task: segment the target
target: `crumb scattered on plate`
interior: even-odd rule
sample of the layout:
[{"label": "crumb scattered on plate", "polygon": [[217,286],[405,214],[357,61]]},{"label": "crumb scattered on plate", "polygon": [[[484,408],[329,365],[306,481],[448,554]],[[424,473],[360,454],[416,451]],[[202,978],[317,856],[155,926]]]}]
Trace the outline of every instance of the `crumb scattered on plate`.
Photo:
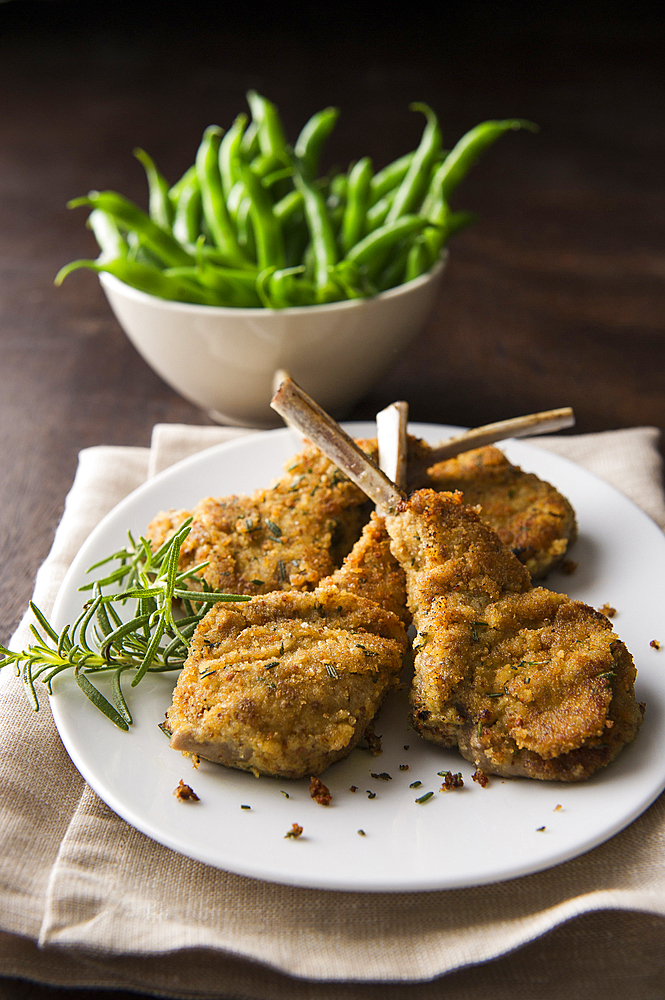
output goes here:
[{"label": "crumb scattered on plate", "polygon": [[192,788],[181,779],[180,779],[178,787],[173,792],[174,796],[180,801],[192,801],[194,802],[199,801],[199,796],[194,792]]},{"label": "crumb scattered on plate", "polygon": [[320,804],[326,806],[330,803],[332,796],[329,790],[318,777],[312,776],[310,779],[310,797]]}]

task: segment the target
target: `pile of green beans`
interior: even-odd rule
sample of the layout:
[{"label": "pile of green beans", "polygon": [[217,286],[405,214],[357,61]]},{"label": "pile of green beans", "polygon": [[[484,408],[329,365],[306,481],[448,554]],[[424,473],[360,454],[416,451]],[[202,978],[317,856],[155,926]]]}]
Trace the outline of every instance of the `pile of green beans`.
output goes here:
[{"label": "pile of green beans", "polygon": [[450,210],[450,197],[481,153],[504,133],[524,128],[537,130],[532,123],[517,119],[484,122],[466,133],[450,151],[445,151],[437,115],[424,103],[410,105],[426,117],[419,147],[375,173],[369,156],[360,158],[345,171],[320,176],[319,165],[323,147],[339,116],[338,109],[329,107],[313,115],[290,147],[275,105],[253,90],[247,96],[250,114],[239,114],[227,132],[214,125],[205,130],[192,167],[171,187],[148,154],[139,148],[134,152],[146,171],[149,193],[148,213],[115,191],[95,191],[69,202],[68,207],[85,206],[91,210],[87,221],[102,251],[96,260],[76,260],[58,271],[56,285],[78,267],[109,273],[132,287],[164,299],[215,306],[285,308],[367,297],[412,280],[435,267],[449,238],[476,219],[471,212]]}]

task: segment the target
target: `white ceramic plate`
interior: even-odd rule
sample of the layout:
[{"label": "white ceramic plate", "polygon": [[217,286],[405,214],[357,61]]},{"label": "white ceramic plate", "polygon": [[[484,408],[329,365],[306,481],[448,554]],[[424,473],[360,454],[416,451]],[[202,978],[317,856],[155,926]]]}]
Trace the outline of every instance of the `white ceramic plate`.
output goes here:
[{"label": "white ceramic plate", "polygon": [[[622,494],[569,461],[522,441],[504,445],[510,459],[554,484],[574,503],[581,532],[572,554],[580,568],[571,576],[552,574],[547,585],[597,607],[608,602],[618,610],[614,626],[633,654],[638,668],[637,696],[648,704],[645,721],[637,740],[608,768],[581,785],[492,778],[485,790],[470,780],[473,768],[454,752],[446,752],[420,739],[407,724],[407,693],[393,696],[382,709],[375,731],[383,737],[383,753],[376,757],[357,749],[322,776],[334,799],[326,808],[310,799],[307,780],[291,782],[234,771],[203,761],[195,771],[189,759],[171,750],[158,726],[168,706],[176,675],[149,675],[130,695],[135,723],[127,734],[116,729],[81,694],[70,676],[57,677],[52,702],[56,723],[70,756],[88,783],[118,815],[159,843],[213,866],[274,882],[317,888],[376,891],[441,889],[486,884],[538,871],[583,853],[624,828],[655,799],[665,784],[665,652],[650,647],[650,639],[665,639],[665,538],[658,527]],[[62,587],[52,618],[58,631],[77,617],[82,603],[79,587],[90,564],[125,545],[127,529],[140,534],[158,509],[192,506],[204,496],[248,492],[268,484],[299,446],[288,430],[266,432],[210,449],[172,467],[130,495],[101,522],[78,554]],[[461,791],[439,793],[441,770],[461,771],[466,785]],[[435,443],[459,428],[415,424],[411,431]],[[201,798],[196,804],[178,802],[172,793],[182,778]],[[373,424],[349,424],[346,429],[358,436],[372,436]],[[304,827],[301,839],[284,839],[294,822]],[[429,790],[435,793],[424,805],[415,800]],[[371,777],[372,773],[389,773],[391,780]]]}]

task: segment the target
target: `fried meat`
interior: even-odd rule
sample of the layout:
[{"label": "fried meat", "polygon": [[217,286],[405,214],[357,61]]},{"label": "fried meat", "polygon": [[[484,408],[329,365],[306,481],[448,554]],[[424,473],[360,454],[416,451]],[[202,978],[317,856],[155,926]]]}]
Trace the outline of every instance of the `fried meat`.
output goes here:
[{"label": "fried meat", "polygon": [[333,762],[347,755],[362,737],[388,691],[397,683],[408,642],[402,621],[373,602],[329,583],[311,592],[276,592],[239,604],[216,604],[198,626],[167,715],[172,747],[231,767],[290,778],[320,774]]},{"label": "fried meat", "polygon": [[[470,451],[427,468],[425,476],[421,474],[411,488],[427,487],[440,491],[461,491],[466,505],[480,507],[480,516],[499,536],[501,540],[526,567],[533,579],[542,578],[561,562],[577,534],[575,513],[569,501],[550,484],[512,464],[498,448],[487,446]],[[425,443],[413,440],[411,446],[414,469],[425,469],[429,447]]]},{"label": "fried meat", "polygon": [[[369,505],[362,491],[314,447],[309,444],[289,462],[284,475],[268,489],[256,491],[251,497],[239,496],[203,499],[194,510],[192,528],[181,551],[181,568],[208,561],[201,575],[210,588],[224,592],[254,595],[280,590],[311,590],[338,567],[357,539],[369,515]],[[155,548],[174,532],[188,515],[184,510],[159,513],[148,528],[148,537]],[[376,442],[361,442],[370,455],[376,456]]]},{"label": "fried meat", "polygon": [[460,495],[421,489],[385,517],[394,554],[405,570],[408,602],[416,626],[415,675],[411,694],[413,726],[426,738],[445,747],[458,747],[463,756],[487,773],[566,781],[582,781],[610,762],[636,736],[643,714],[634,697],[635,668],[629,652],[613,631],[611,621],[591,607],[540,587],[533,589],[527,569],[473,509],[463,504]]}]

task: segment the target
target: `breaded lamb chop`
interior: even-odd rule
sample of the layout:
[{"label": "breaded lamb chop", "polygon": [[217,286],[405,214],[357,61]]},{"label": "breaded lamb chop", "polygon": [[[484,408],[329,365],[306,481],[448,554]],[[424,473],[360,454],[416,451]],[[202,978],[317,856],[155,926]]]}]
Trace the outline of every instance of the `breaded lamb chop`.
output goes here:
[{"label": "breaded lamb chop", "polygon": [[609,619],[589,606],[540,587],[533,588],[527,571],[474,510],[462,504],[460,495],[421,490],[403,502],[386,519],[394,554],[406,570],[408,600],[418,632],[415,644],[415,676],[411,694],[413,726],[426,738],[445,747],[457,746],[464,757],[488,774],[568,781],[584,780],[611,761],[636,735],[643,716],[633,694],[636,672],[630,653],[614,633]]},{"label": "breaded lamb chop", "polygon": [[[338,567],[357,539],[369,516],[370,507],[363,492],[313,446],[306,444],[303,450],[288,462],[284,475],[268,489],[258,490],[253,495],[203,499],[194,509],[191,531],[181,551],[181,568],[208,560],[201,576],[213,590],[249,595],[264,594],[277,590],[311,590]],[[189,514],[185,511],[168,511],[157,515],[148,528],[148,537],[154,548],[159,547],[182,523]],[[377,455],[376,442],[361,442],[370,455]]]},{"label": "breaded lamb chop", "polygon": [[408,602],[416,629],[414,682],[411,694],[413,725],[426,738],[445,747],[455,747],[485,773],[566,781],[582,781],[610,762],[637,735],[643,710],[635,701],[634,684],[636,673],[630,653],[613,632],[611,621],[588,606],[542,588],[533,588],[527,570],[471,508],[463,505],[459,495],[417,490],[408,500],[355,446],[339,427],[291,381],[279,388],[272,405],[313,440],[382,507],[393,553],[405,570]]},{"label": "breaded lamb chop", "polygon": [[[561,562],[577,534],[575,513],[569,501],[550,484],[512,464],[497,447],[486,446],[429,466],[417,486],[447,492],[461,491],[466,505],[480,507],[480,516],[499,536],[501,540],[526,567],[533,579],[542,578]],[[426,462],[427,446],[421,443],[418,449]]]},{"label": "breaded lamb chop", "polygon": [[321,773],[332,763],[348,754],[361,740],[389,690],[397,684],[408,643],[402,618],[407,618],[404,573],[390,552],[389,538],[380,519],[374,513],[342,567],[310,593],[276,591],[241,604],[214,606],[197,627],[167,715],[172,747],[228,766],[291,779]]}]

